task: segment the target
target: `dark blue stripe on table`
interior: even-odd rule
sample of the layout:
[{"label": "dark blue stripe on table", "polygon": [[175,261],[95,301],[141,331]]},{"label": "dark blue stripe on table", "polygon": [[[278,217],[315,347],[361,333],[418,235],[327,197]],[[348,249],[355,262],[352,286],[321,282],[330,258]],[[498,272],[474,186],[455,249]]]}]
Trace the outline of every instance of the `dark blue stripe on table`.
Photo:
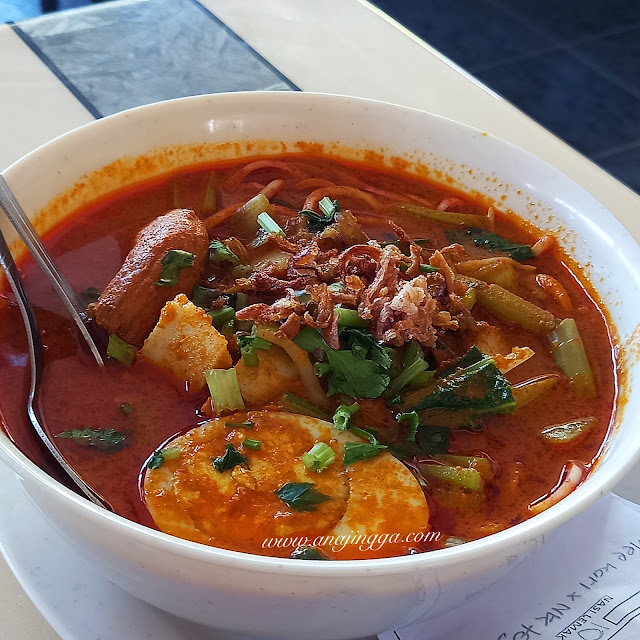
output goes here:
[{"label": "dark blue stripe on table", "polygon": [[92,6],[85,9],[58,13],[22,21],[12,28],[97,119],[130,108],[162,100],[201,94],[254,90],[299,90],[297,86],[276,69],[235,33],[196,0],[156,0],[152,2],[127,0]]}]

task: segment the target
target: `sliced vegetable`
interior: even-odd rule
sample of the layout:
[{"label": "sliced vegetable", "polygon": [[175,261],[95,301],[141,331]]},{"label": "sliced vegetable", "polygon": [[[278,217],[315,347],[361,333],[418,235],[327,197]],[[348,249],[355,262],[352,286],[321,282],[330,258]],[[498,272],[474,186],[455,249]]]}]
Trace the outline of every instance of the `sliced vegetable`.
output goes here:
[{"label": "sliced vegetable", "polygon": [[211,395],[212,403],[217,414],[219,414],[226,410],[240,410],[244,409],[244,403],[238,382],[235,369],[232,368],[227,370],[221,369],[217,369],[205,371],[205,378]]},{"label": "sliced vegetable", "polygon": [[472,225],[476,227],[482,227],[489,226],[489,218],[485,216],[429,209],[421,206],[409,203],[399,203],[394,206],[403,210],[439,223],[463,226]]},{"label": "sliced vegetable", "polygon": [[483,478],[477,469],[455,466],[450,466],[441,464],[419,463],[420,470],[425,476],[439,479],[469,490],[478,491],[483,488]]},{"label": "sliced vegetable", "polygon": [[249,469],[249,464],[247,458],[235,448],[233,444],[230,443],[226,445],[224,455],[219,457],[212,457],[211,462],[216,470],[221,473],[234,468],[239,465]]},{"label": "sliced vegetable", "polygon": [[503,257],[494,257],[485,259],[471,260],[460,262],[456,265],[456,269],[459,273],[476,278],[490,284],[496,284],[514,293],[518,290],[519,284],[515,267],[512,265],[517,264],[511,258]]},{"label": "sliced vegetable", "polygon": [[126,366],[131,366],[135,357],[137,350],[135,347],[123,341],[115,334],[110,334],[107,349],[107,355],[119,361]]},{"label": "sliced vegetable", "polygon": [[274,233],[284,238],[286,234],[273,218],[267,213],[263,212],[258,216],[257,220],[259,225],[268,233]]},{"label": "sliced vegetable", "polygon": [[333,417],[333,424],[336,429],[341,431],[346,430],[349,426],[350,418],[359,411],[359,404],[356,402],[351,405],[340,405],[336,410]]},{"label": "sliced vegetable", "polygon": [[120,405],[121,410],[124,415],[130,415],[134,410],[133,406],[126,402]]},{"label": "sliced vegetable", "polygon": [[511,413],[516,408],[510,384],[497,368],[493,359],[485,355],[477,347],[472,347],[457,363],[437,376],[432,386],[427,388],[430,392],[410,408],[418,412],[430,409],[444,409],[468,412],[475,416],[491,414]]},{"label": "sliced vegetable", "polygon": [[556,386],[559,380],[559,376],[552,374],[545,374],[513,385],[512,390],[516,405],[516,410],[550,393]]},{"label": "sliced vegetable", "polygon": [[287,392],[283,396],[281,403],[284,410],[292,413],[314,417],[326,421],[331,421],[331,416],[315,405],[292,393]]},{"label": "sliced vegetable", "polygon": [[103,428],[95,429],[91,427],[86,427],[81,429],[66,430],[56,435],[55,438],[70,439],[75,443],[81,446],[85,446],[95,448],[102,451],[114,451],[122,448],[127,437],[127,434],[110,428],[104,429]]},{"label": "sliced vegetable", "polygon": [[304,547],[299,547],[290,554],[290,559],[305,560],[322,560],[326,561],[330,559],[319,551],[319,550],[314,547],[306,547],[302,546]]},{"label": "sliced vegetable", "polygon": [[323,442],[313,444],[315,445],[306,453],[302,457],[302,461],[306,468],[313,470],[317,472],[321,472],[335,461],[335,454],[330,446]]},{"label": "sliced vegetable", "polygon": [[206,218],[215,213],[217,209],[217,197],[218,177],[216,172],[211,172],[207,180],[201,208],[201,216]]},{"label": "sliced vegetable", "polygon": [[176,285],[178,281],[181,269],[185,268],[189,268],[194,266],[195,255],[191,252],[180,250],[170,250],[161,261],[162,266],[159,280],[155,282],[155,286],[168,287]]},{"label": "sliced vegetable", "polygon": [[261,441],[247,438],[248,439],[244,439],[242,443],[243,447],[246,447],[253,450],[257,450],[261,449],[262,443]]},{"label": "sliced vegetable", "polygon": [[343,464],[347,466],[359,461],[375,458],[388,448],[386,445],[367,443],[363,443],[347,442],[344,449]]},{"label": "sliced vegetable", "polygon": [[338,323],[340,326],[344,326],[360,328],[368,327],[369,321],[359,316],[357,310],[340,307],[334,307],[334,312],[338,317]]},{"label": "sliced vegetable", "polygon": [[[400,374],[390,382],[385,393],[388,396],[392,396],[400,392],[406,387],[414,381],[417,376],[425,372],[428,367],[422,348],[416,340],[413,340],[407,344],[403,358],[403,368]],[[435,372],[430,372],[431,375],[426,378],[433,377]]]},{"label": "sliced vegetable", "polygon": [[228,248],[223,242],[218,239],[214,239],[209,246],[209,260],[214,264],[219,265],[226,263],[236,266],[241,264],[242,262],[235,253]]},{"label": "sliced vegetable", "polygon": [[275,491],[276,495],[295,511],[302,511],[307,512],[316,511],[316,505],[331,499],[331,497],[317,491],[312,483],[308,483],[288,482]]},{"label": "sliced vegetable", "polygon": [[549,335],[552,351],[557,364],[570,379],[575,393],[579,398],[593,398],[596,394],[596,384],[583,342],[579,333],[575,320],[571,318],[566,318],[560,322],[556,328]]},{"label": "sliced vegetable", "polygon": [[344,290],[345,286],[342,282],[334,282],[328,286],[328,290],[334,293],[340,292],[340,291]]},{"label": "sliced vegetable", "polygon": [[268,350],[271,346],[271,342],[263,338],[257,336],[257,328],[255,324],[250,335],[241,335],[237,336],[237,343],[240,349],[240,352],[246,366],[251,367],[256,367],[258,364],[258,357],[255,350]]},{"label": "sliced vegetable", "polygon": [[479,228],[471,228],[466,231],[473,238],[474,244],[490,251],[498,251],[506,253],[513,259],[520,261],[530,259],[536,256],[529,245],[515,243],[496,234]]},{"label": "sliced vegetable", "polygon": [[476,302],[477,298],[477,293],[475,287],[470,286],[467,290],[462,299],[463,303],[467,309],[471,310],[474,306]]},{"label": "sliced vegetable", "polygon": [[533,304],[495,284],[488,284],[476,279],[465,276],[459,275],[457,279],[468,286],[475,285],[477,303],[505,322],[515,322],[519,324],[526,330],[533,333],[547,333],[553,330],[557,323],[556,318],[549,312]]},{"label": "sliced vegetable", "polygon": [[407,413],[403,413],[398,417],[397,422],[400,423],[404,421],[408,422],[409,429],[409,433],[406,439],[406,442],[411,443],[415,443],[416,437],[418,431],[419,419],[417,412],[413,411]]},{"label": "sliced vegetable", "polygon": [[484,480],[489,481],[494,477],[493,468],[490,461],[485,456],[472,456],[452,455],[448,454],[435,456],[435,459],[450,466],[462,467],[476,469],[480,474]]},{"label": "sliced vegetable", "polygon": [[549,442],[558,443],[567,443],[582,435],[597,425],[598,421],[595,417],[578,418],[564,423],[558,424],[545,428],[541,433],[542,437]]}]

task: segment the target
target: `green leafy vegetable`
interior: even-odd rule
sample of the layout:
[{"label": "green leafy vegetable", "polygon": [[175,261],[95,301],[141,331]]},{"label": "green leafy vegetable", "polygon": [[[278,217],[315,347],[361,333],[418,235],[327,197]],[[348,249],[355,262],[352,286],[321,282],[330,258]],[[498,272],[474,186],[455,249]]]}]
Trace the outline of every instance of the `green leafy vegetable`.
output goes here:
[{"label": "green leafy vegetable", "polygon": [[122,448],[127,437],[127,434],[110,428],[106,429],[95,429],[91,427],[87,427],[80,429],[66,430],[56,435],[55,438],[72,439],[77,445],[91,447],[103,451],[114,451]]},{"label": "green leafy vegetable", "polygon": [[[401,373],[391,381],[386,391],[386,396],[392,396],[397,394],[414,381],[417,376],[426,371],[428,365],[426,361],[421,347],[415,339],[407,344],[403,358],[403,368]],[[434,372],[429,372],[432,374],[427,377],[433,377]]]},{"label": "green leafy vegetable", "polygon": [[402,413],[398,418],[398,424],[404,421],[408,422],[409,429],[409,433],[406,439],[407,443],[415,443],[418,430],[419,422],[419,418],[417,412],[413,411],[406,413]]},{"label": "green leafy vegetable", "polygon": [[442,426],[420,425],[418,428],[418,436],[420,447],[423,452],[431,455],[438,454],[444,454],[448,451],[450,443],[450,428]]},{"label": "green leafy vegetable", "polygon": [[253,439],[245,439],[242,444],[243,446],[253,450],[257,450],[261,449],[262,443],[261,441]]},{"label": "green leafy vegetable", "polygon": [[284,238],[286,235],[282,229],[277,223],[267,212],[262,212],[257,218],[258,224],[268,233],[274,233]]},{"label": "green leafy vegetable", "polygon": [[530,259],[536,257],[533,252],[531,246],[522,244],[515,243],[491,232],[478,228],[472,227],[466,231],[473,239],[474,243],[479,246],[493,252],[497,251],[507,253],[512,259],[520,261]]},{"label": "green leafy vegetable", "polygon": [[157,286],[168,287],[176,285],[178,281],[181,269],[185,268],[189,268],[194,266],[195,255],[191,252],[180,250],[170,250],[161,261],[162,266],[159,280],[154,284]]},{"label": "green leafy vegetable", "polygon": [[442,409],[467,412],[475,417],[486,414],[512,413],[516,407],[510,383],[497,368],[492,358],[485,355],[476,347],[472,347],[457,363],[437,376],[429,393],[409,408],[419,412],[429,409]]},{"label": "green leafy vegetable", "polygon": [[296,548],[290,555],[290,559],[307,560],[329,560],[329,558],[323,554],[317,549],[313,547],[308,547],[305,546]]},{"label": "green leafy vegetable", "polygon": [[258,357],[255,350],[267,350],[271,347],[271,343],[263,338],[256,336],[257,328],[254,324],[250,335],[241,335],[237,337],[237,343],[240,349],[240,352],[246,366],[251,367],[256,367],[258,364]]},{"label": "green leafy vegetable", "polygon": [[238,256],[226,246],[223,242],[218,239],[214,239],[209,246],[209,258],[211,262],[217,265],[220,265],[225,262],[235,266],[242,264],[242,263]]},{"label": "green leafy vegetable", "polygon": [[318,492],[314,487],[313,483],[308,483],[288,482],[275,491],[276,495],[295,511],[302,511],[307,512],[316,511],[315,505],[330,500],[330,496]]},{"label": "green leafy vegetable", "polygon": [[315,405],[292,393],[288,392],[283,395],[281,404],[283,409],[287,412],[314,417],[326,421],[331,421],[331,416]]},{"label": "green leafy vegetable", "polygon": [[212,457],[211,460],[214,467],[220,473],[234,468],[239,465],[249,469],[249,466],[247,458],[235,448],[233,444],[230,443],[226,445],[224,455],[219,457]]},{"label": "green leafy vegetable", "polygon": [[248,420],[246,421],[238,421],[240,422],[229,421],[224,424],[225,427],[232,428],[241,428],[250,429],[254,428],[255,424],[253,421]]},{"label": "green leafy vegetable", "polygon": [[233,367],[227,370],[221,369],[217,369],[205,371],[205,377],[211,396],[212,402],[217,415],[226,410],[240,410],[244,409],[244,403],[238,382],[236,372]]},{"label": "green leafy vegetable", "polygon": [[119,361],[127,366],[131,366],[135,357],[137,349],[133,346],[123,341],[115,334],[110,334],[107,349],[107,355]]},{"label": "green leafy vegetable", "polygon": [[196,285],[195,285],[192,292],[191,301],[193,304],[206,310],[211,308],[214,300],[219,297],[220,293],[216,290]]},{"label": "green leafy vegetable", "polygon": [[343,464],[347,466],[356,462],[369,459],[375,458],[388,448],[386,445],[375,443],[364,443],[346,442],[344,450]]},{"label": "green leafy vegetable", "polygon": [[351,405],[339,405],[334,414],[333,419],[333,424],[336,429],[342,431],[348,428],[350,419],[359,409],[359,404],[356,402]]},{"label": "green leafy vegetable", "polygon": [[134,409],[132,405],[126,402],[120,405],[121,410],[124,415],[128,415],[132,413]]},{"label": "green leafy vegetable", "polygon": [[312,232],[320,232],[335,221],[335,215],[340,209],[339,204],[337,200],[331,200],[325,196],[319,203],[320,212],[316,212],[312,210],[302,210],[299,214],[307,219],[307,229]]},{"label": "green leafy vegetable", "polygon": [[335,454],[329,445],[323,442],[319,442],[314,444],[312,448],[302,456],[302,461],[306,468],[320,472],[330,465],[335,461]]},{"label": "green leafy vegetable", "polygon": [[202,217],[206,218],[216,212],[217,208],[217,197],[218,177],[216,172],[211,172],[207,180],[201,208]]}]

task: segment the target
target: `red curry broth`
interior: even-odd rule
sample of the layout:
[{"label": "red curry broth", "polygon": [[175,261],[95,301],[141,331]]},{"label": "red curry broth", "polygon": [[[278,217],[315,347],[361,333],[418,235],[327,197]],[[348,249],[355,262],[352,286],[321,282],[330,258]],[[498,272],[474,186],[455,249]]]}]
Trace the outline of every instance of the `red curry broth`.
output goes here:
[{"label": "red curry broth", "polygon": [[[603,314],[575,275],[551,252],[534,260],[539,270],[556,278],[568,290],[575,307],[573,314],[588,352],[598,387],[598,397],[587,401],[575,398],[568,379],[563,376],[553,392],[535,405],[535,410],[485,418],[484,431],[452,430],[449,454],[486,455],[499,473],[486,492],[473,494],[435,480],[430,481],[427,494],[431,507],[431,530],[472,540],[529,518],[528,505],[552,490],[568,460],[580,460],[589,468],[597,457],[611,422],[616,393],[612,344]],[[88,426],[132,432],[123,450],[105,453],[58,440],[59,447],[72,465],[124,516],[154,527],[139,494],[138,476],[148,456],[166,440],[203,420],[199,409],[208,393],[189,394],[182,382],[147,363],[139,362],[127,370],[113,360],[100,372],[80,341],[58,298],[29,257],[19,263],[29,296],[35,308],[46,349],[43,402],[49,434]],[[172,176],[167,176],[115,193],[83,208],[45,237],[45,244],[77,292],[91,286],[102,290],[122,264],[138,230],[157,216],[177,206],[199,210],[212,167],[201,167]],[[3,292],[10,304],[0,311],[0,407],[4,426],[25,453],[47,470],[51,468],[30,432],[25,411],[28,383],[28,349],[20,315],[10,292]],[[462,194],[410,177],[357,165],[344,165],[341,170],[382,188],[401,193],[414,193],[433,201],[433,209],[443,197],[455,196],[466,201],[460,212],[486,215],[486,206]],[[531,346],[537,355],[507,375],[512,384],[544,373],[559,372],[544,335],[533,336],[516,325],[505,325],[481,309],[474,308],[473,315],[503,329],[511,346]],[[539,435],[544,427],[584,416],[596,416],[599,426],[566,445],[548,444]],[[433,248],[449,245],[450,227],[400,213],[395,220],[414,238],[429,238]],[[383,218],[365,210],[362,203],[345,198],[340,205],[353,211],[370,237],[380,240],[396,239]],[[387,428],[396,423],[382,400],[361,401],[361,416],[369,426]],[[519,242],[532,243],[535,239],[512,219],[498,215],[494,232]],[[250,199],[260,189],[248,182],[232,194],[218,188],[218,209]],[[562,318],[567,315],[552,298],[539,299],[522,290],[519,294]],[[283,190],[277,197],[300,209],[309,190]],[[317,166],[317,176],[337,164],[324,158],[297,157],[292,161]],[[213,166],[223,181],[240,163]],[[234,233],[232,221],[214,228],[216,238]],[[467,243],[465,247],[471,257],[488,257],[485,252]],[[125,416],[119,406],[125,401],[136,407],[133,413]],[[250,180],[261,180],[259,171]]]}]

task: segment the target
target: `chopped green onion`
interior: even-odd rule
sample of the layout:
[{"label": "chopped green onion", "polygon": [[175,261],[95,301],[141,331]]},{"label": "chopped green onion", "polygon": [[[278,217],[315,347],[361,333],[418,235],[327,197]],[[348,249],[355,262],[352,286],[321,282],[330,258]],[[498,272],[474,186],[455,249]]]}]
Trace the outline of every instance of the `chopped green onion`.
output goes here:
[{"label": "chopped green onion", "polygon": [[266,212],[262,212],[257,218],[258,224],[268,233],[274,233],[284,238],[286,234],[273,218]]},{"label": "chopped green onion", "polygon": [[296,548],[290,555],[290,559],[307,560],[322,560],[326,561],[330,559],[319,551],[319,550],[313,547],[303,547],[305,546]]},{"label": "chopped green onion", "polygon": [[406,413],[402,413],[398,418],[397,422],[400,423],[404,421],[407,421],[409,425],[409,433],[406,439],[407,443],[415,443],[416,437],[418,431],[419,419],[417,412],[413,411]]},{"label": "chopped green onion", "polygon": [[132,413],[134,409],[132,405],[126,402],[120,405],[121,410],[124,415],[128,415]]},{"label": "chopped green onion", "polygon": [[236,372],[233,367],[227,370],[221,369],[217,369],[205,371],[205,378],[210,392],[213,405],[216,412],[218,414],[226,410],[240,410],[244,409],[244,404],[237,378]]},{"label": "chopped green onion", "polygon": [[209,247],[209,258],[212,263],[220,265],[225,262],[229,263],[234,266],[240,265],[241,261],[236,254],[227,247],[223,242],[218,239],[211,240]]},{"label": "chopped green onion", "polygon": [[163,459],[167,460],[176,459],[181,455],[182,451],[180,447],[168,447],[162,450]]},{"label": "chopped green onion", "polygon": [[262,443],[261,441],[253,439],[245,439],[242,443],[243,446],[253,450],[257,450],[261,449]]},{"label": "chopped green onion", "polygon": [[195,255],[191,252],[180,250],[170,250],[161,261],[162,266],[159,280],[155,282],[155,286],[168,287],[177,285],[181,269],[194,267]]},{"label": "chopped green onion", "polygon": [[254,325],[250,335],[241,335],[237,337],[237,341],[241,355],[246,366],[251,367],[256,367],[258,364],[258,357],[255,350],[267,350],[271,347],[271,343],[267,340],[256,335],[257,329],[256,325]]},{"label": "chopped green onion", "polygon": [[542,437],[549,442],[558,443],[566,443],[571,441],[597,425],[599,421],[594,417],[588,417],[584,418],[579,418],[565,423],[554,425],[544,429],[541,433]]},{"label": "chopped green onion", "polygon": [[217,211],[217,195],[218,177],[216,173],[212,171],[208,177],[202,202],[201,213],[204,218],[208,217]]},{"label": "chopped green onion", "polygon": [[369,325],[369,321],[359,316],[357,310],[349,309],[341,307],[334,307],[334,312],[338,317],[338,324],[342,326],[365,328]]},{"label": "chopped green onion", "polygon": [[560,322],[556,328],[548,335],[555,361],[565,374],[570,378],[574,391],[579,398],[593,398],[596,394],[596,388],[594,376],[580,335],[574,318],[566,318]]},{"label": "chopped green onion", "polygon": [[339,211],[339,205],[337,200],[333,201],[329,198],[325,196],[319,201],[318,205],[320,210],[329,218],[334,216],[337,211]]},{"label": "chopped green onion", "polygon": [[207,313],[212,319],[212,325],[219,328],[227,322],[235,318],[235,312],[233,308],[228,306],[224,307],[207,312]]},{"label": "chopped green onion", "polygon": [[94,429],[91,427],[86,427],[81,429],[66,430],[56,435],[55,438],[71,439],[75,443],[81,446],[85,446],[94,448],[104,451],[111,451],[121,449],[128,434],[111,429]]},{"label": "chopped green onion", "polygon": [[470,286],[467,290],[463,297],[462,301],[465,307],[470,310],[472,309],[476,302],[477,296],[476,288],[474,286]]},{"label": "chopped green onion", "polygon": [[219,329],[221,334],[226,336],[230,336],[234,333],[235,329],[235,324],[233,319],[232,319],[225,322]]},{"label": "chopped green onion", "polygon": [[343,464],[347,466],[359,461],[375,458],[388,448],[386,445],[367,443],[346,442],[344,450]]},{"label": "chopped green onion", "polygon": [[442,480],[459,486],[463,488],[478,491],[483,488],[483,480],[481,474],[475,469],[456,466],[452,466],[437,464],[419,463],[419,468],[424,475]]},{"label": "chopped green onion", "polygon": [[258,194],[252,198],[240,208],[234,217],[242,230],[243,234],[248,235],[254,233],[260,229],[257,219],[262,212],[267,212],[272,211],[269,201],[264,194]]},{"label": "chopped green onion", "polygon": [[303,511],[307,512],[316,511],[315,505],[330,500],[330,496],[318,492],[314,487],[313,483],[308,483],[288,482],[275,491],[274,493],[290,507],[296,511]]},{"label": "chopped green onion", "polygon": [[225,427],[234,428],[241,428],[250,429],[254,428],[255,424],[253,421],[248,420],[246,421],[238,421],[240,422],[229,421],[224,424]]},{"label": "chopped green onion", "polygon": [[303,454],[302,459],[304,465],[309,469],[314,470],[319,473],[335,461],[335,454],[329,445],[323,442],[320,442],[315,444],[307,453]]},{"label": "chopped green onion", "polygon": [[211,458],[211,462],[216,470],[221,473],[234,468],[239,465],[249,469],[249,466],[247,458],[235,448],[233,444],[227,444],[225,448],[225,452],[223,456]]},{"label": "chopped green onion", "polygon": [[357,401],[351,405],[340,405],[336,410],[333,417],[333,424],[336,429],[340,431],[346,430],[349,426],[350,417],[360,410]]},{"label": "chopped green onion", "polygon": [[331,416],[315,405],[292,393],[288,392],[284,394],[281,402],[283,410],[292,413],[314,417],[329,422],[332,420]]},{"label": "chopped green onion", "polygon": [[110,334],[107,350],[107,355],[119,361],[127,366],[131,366],[135,357],[137,350],[135,347],[123,341],[115,334]]}]

